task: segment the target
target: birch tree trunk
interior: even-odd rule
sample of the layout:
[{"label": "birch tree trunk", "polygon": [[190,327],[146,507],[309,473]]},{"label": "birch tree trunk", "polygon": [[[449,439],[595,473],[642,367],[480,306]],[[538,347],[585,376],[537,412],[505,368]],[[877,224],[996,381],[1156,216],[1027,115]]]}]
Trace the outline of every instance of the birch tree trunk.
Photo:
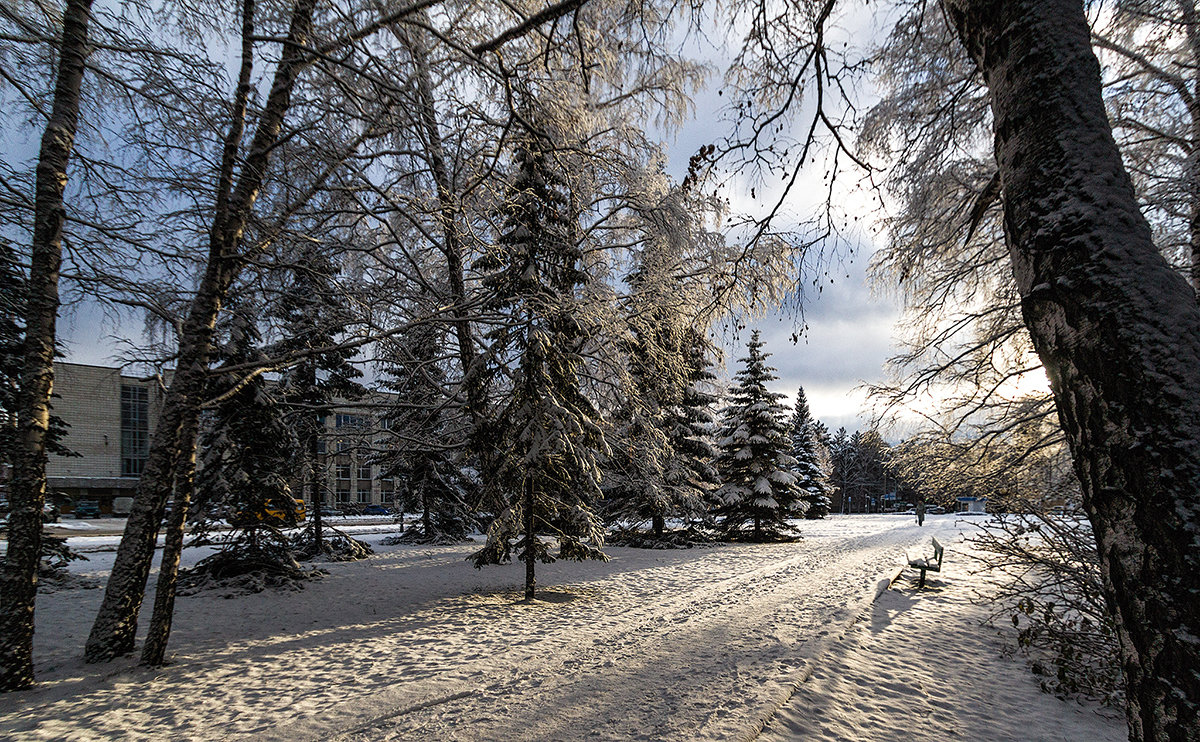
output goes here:
[{"label": "birch tree trunk", "polygon": [[[438,197],[438,215],[443,237],[440,249],[445,258],[452,304],[453,323],[462,371],[467,408],[473,424],[476,454],[486,460],[492,455],[491,435],[487,428],[485,391],[480,381],[481,371],[476,362],[475,343],[469,317],[464,276],[463,251],[458,222],[460,210],[454,180],[447,165],[442,134],[438,120],[434,88],[428,65],[428,53],[421,35],[424,31],[418,29],[405,32],[403,41],[409,48],[415,66],[420,123],[425,135],[427,151]],[[492,471],[485,462],[483,471]]]},{"label": "birch tree trunk", "polygon": [[154,667],[163,665],[172,622],[179,565],[184,541],[186,519],[194,489],[198,416],[198,409],[193,406],[187,410],[177,445],[177,459],[174,466],[174,491],[173,506],[167,528],[151,621],[141,658],[141,664]]},{"label": "birch tree trunk", "polygon": [[1170,268],[1156,250],[1112,136],[1101,96],[1100,69],[1092,50],[1082,0],[943,0],[943,6],[987,82],[994,120],[996,157],[1003,191],[1005,227],[1025,322],[1048,374],[1101,555],[1107,599],[1117,622],[1128,697],[1127,716],[1131,740],[1198,740],[1200,734],[1200,497],[1200,310],[1185,279]]},{"label": "birch tree trunk", "polygon": [[[182,329],[176,372],[166,398],[143,475],[139,481],[133,505],[99,611],[85,647],[86,662],[106,661],[134,650],[137,620],[154,554],[159,525],[175,480],[174,466],[186,437],[187,420],[201,404],[216,320],[230,288],[246,259],[239,252],[242,236],[260,190],[289,105],[295,82],[312,57],[306,53],[316,0],[299,0],[293,7],[288,35],[266,102],[236,185],[232,176],[243,124],[250,71],[253,1],[245,0],[243,11],[243,61],[233,123],[227,137],[219,182],[206,271]],[[171,528],[182,532],[182,519]],[[177,564],[163,564],[164,569],[177,569]],[[163,652],[167,641],[161,638]]]},{"label": "birch tree trunk", "polygon": [[9,493],[12,508],[6,556],[0,574],[0,691],[11,691],[33,685],[32,645],[45,487],[46,465],[45,445],[49,419],[49,401],[53,385],[53,362],[56,339],[56,318],[59,305],[58,279],[62,256],[62,228],[65,216],[63,197],[78,121],[81,88],[88,54],[88,25],[92,0],[68,0],[64,10],[58,74],[52,110],[43,136],[36,170],[34,227],[25,324],[24,352],[18,413],[18,434]]}]

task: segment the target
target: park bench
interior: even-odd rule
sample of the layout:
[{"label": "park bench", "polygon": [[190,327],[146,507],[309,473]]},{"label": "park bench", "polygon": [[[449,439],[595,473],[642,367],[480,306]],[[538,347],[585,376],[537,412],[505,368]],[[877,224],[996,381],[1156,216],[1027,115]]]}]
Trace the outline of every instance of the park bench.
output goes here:
[{"label": "park bench", "polygon": [[920,576],[918,586],[918,590],[925,586],[926,571],[940,572],[944,553],[944,548],[937,539],[933,536],[932,541],[934,552],[932,556],[925,556],[915,559],[908,557],[908,566],[920,570]]}]

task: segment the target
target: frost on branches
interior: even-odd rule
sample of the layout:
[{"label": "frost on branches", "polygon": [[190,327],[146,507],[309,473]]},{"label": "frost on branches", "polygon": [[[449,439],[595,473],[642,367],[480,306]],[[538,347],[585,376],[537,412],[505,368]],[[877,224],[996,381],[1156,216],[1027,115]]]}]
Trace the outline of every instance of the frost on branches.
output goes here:
[{"label": "frost on branches", "polygon": [[791,455],[796,461],[794,471],[797,477],[797,486],[806,505],[805,517],[811,519],[823,518],[830,513],[830,500],[827,489],[826,476],[821,466],[823,445],[818,436],[817,423],[812,418],[803,387],[798,390],[797,398],[791,422]]},{"label": "frost on branches", "polygon": [[[679,221],[670,205],[649,210],[644,229],[646,244],[637,257],[637,264],[626,280],[632,289],[623,307],[626,336],[621,344],[627,372],[619,406],[614,415],[613,454],[606,463],[605,480],[606,515],[612,524],[631,529],[618,535],[623,544],[663,547],[688,545],[697,531],[665,534],[667,519],[691,524],[706,519],[709,494],[717,479],[710,463],[714,453],[708,442],[715,399],[707,390],[713,376],[710,371],[709,345],[696,306],[698,302],[683,277],[685,242],[692,229],[670,229]],[[649,522],[652,535],[645,539],[635,531]]]},{"label": "frost on branches", "polygon": [[763,353],[759,333],[755,331],[748,345],[748,356],[739,360],[745,366],[738,372],[716,437],[719,452],[716,463],[723,484],[716,494],[719,503],[716,513],[722,520],[720,526],[727,536],[734,539],[758,542],[790,540],[795,537],[794,529],[787,519],[804,515],[807,505],[801,498],[794,469],[796,461],[788,452],[790,445],[784,407],[779,402],[783,395],[767,391],[766,383],[775,379],[772,368],[766,365],[767,354]]},{"label": "frost on branches", "polygon": [[455,543],[465,541],[470,526],[471,509],[468,501],[469,481],[464,473],[460,446],[457,450],[453,441],[465,439],[464,423],[454,421],[447,391],[447,375],[441,355],[445,341],[443,328],[431,322],[417,324],[386,345],[385,386],[395,394],[395,407],[389,412],[387,430],[394,444],[384,447],[377,460],[383,475],[397,477],[397,506],[401,512],[415,512],[418,518],[397,540],[401,543]]},{"label": "frost on branches", "polygon": [[560,559],[603,559],[604,530],[594,506],[600,495],[598,457],[607,452],[597,410],[580,389],[584,363],[582,351],[593,330],[588,324],[580,289],[587,283],[577,202],[570,183],[572,153],[551,145],[550,124],[542,117],[532,117],[544,131],[524,131],[517,144],[514,159],[515,173],[501,211],[502,221],[498,240],[477,264],[489,292],[491,309],[503,320],[489,335],[493,385],[506,391],[496,413],[497,449],[500,453],[494,470],[486,473],[500,489],[502,509],[489,529],[487,544],[469,558],[477,566],[510,562],[514,548],[526,567],[526,599],[535,598],[535,562],[553,562],[545,535],[558,542]]}]

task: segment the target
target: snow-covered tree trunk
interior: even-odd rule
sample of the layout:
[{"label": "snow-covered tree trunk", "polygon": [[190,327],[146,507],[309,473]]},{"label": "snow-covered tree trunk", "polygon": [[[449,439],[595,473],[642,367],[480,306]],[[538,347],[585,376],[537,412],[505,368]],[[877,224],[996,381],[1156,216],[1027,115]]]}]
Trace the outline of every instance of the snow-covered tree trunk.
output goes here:
[{"label": "snow-covered tree trunk", "polygon": [[156,667],[163,664],[172,623],[178,572],[185,534],[184,527],[192,496],[195,476],[198,408],[192,406],[184,420],[177,449],[177,458],[174,468],[175,473],[173,506],[168,523],[151,621],[141,658],[141,664]]},{"label": "snow-covered tree trunk", "polygon": [[482,471],[490,471],[494,468],[491,432],[487,423],[487,404],[484,386],[481,382],[482,368],[477,364],[476,345],[467,304],[467,291],[464,277],[463,246],[459,231],[459,208],[458,194],[447,160],[436,105],[435,90],[430,71],[423,29],[414,29],[406,39],[415,66],[420,122],[425,134],[426,149],[437,193],[437,211],[442,237],[439,247],[445,259],[454,331],[463,378],[463,388],[467,410],[472,422],[475,454],[480,457]]},{"label": "snow-covered tree trunk", "polygon": [[176,479],[175,467],[180,447],[185,445],[186,421],[202,400],[213,333],[222,301],[233,279],[234,269],[229,260],[211,261],[183,328],[177,369],[165,399],[143,472],[139,480],[135,496],[101,606],[85,647],[85,660],[91,662],[106,661],[133,651],[139,613],[154,554],[159,527]]},{"label": "snow-covered tree trunk", "polygon": [[1005,227],[1025,321],[1048,374],[1100,551],[1108,601],[1118,620],[1128,698],[1127,715],[1131,740],[1200,740],[1200,582],[1200,448],[1200,310],[1187,283],[1158,255],[1112,135],[1101,96],[1100,69],[1089,43],[1089,31],[1081,0],[943,0],[943,5],[987,82],[995,129],[995,152],[1003,192]]},{"label": "snow-covered tree trunk", "polygon": [[63,196],[79,118],[80,94],[88,52],[88,25],[92,0],[69,0],[64,10],[58,74],[52,111],[43,135],[36,173],[33,239],[25,318],[24,359],[20,379],[18,433],[9,492],[11,509],[7,552],[0,575],[0,692],[28,687],[33,684],[32,647],[38,562],[41,548],[42,511],[45,495],[46,442],[54,371],[53,367],[59,299],[58,282],[62,258]]},{"label": "snow-covered tree trunk", "polygon": [[85,646],[86,662],[106,661],[133,650],[139,613],[153,557],[160,522],[175,480],[174,467],[189,411],[200,404],[207,372],[213,334],[220,309],[242,264],[238,254],[243,234],[261,187],[290,104],[292,89],[310,58],[304,51],[310,36],[315,0],[300,0],[293,6],[289,31],[265,106],[235,186],[234,167],[244,124],[251,66],[253,1],[246,0],[243,11],[243,60],[235,102],[234,119],[227,136],[220,175],[206,270],[181,331],[176,372],[166,398],[101,606]]}]

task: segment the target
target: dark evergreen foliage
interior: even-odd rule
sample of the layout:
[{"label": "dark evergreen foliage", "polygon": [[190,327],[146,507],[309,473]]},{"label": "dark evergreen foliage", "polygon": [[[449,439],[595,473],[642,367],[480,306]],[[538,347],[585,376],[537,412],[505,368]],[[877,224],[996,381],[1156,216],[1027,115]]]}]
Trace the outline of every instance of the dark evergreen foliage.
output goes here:
[{"label": "dark evergreen foliage", "polygon": [[416,522],[400,537],[404,543],[452,543],[464,540],[471,527],[468,497],[471,484],[464,473],[461,449],[452,444],[463,437],[463,431],[453,430],[452,401],[447,394],[447,375],[441,357],[445,347],[444,329],[433,321],[414,326],[387,345],[384,387],[395,393],[394,405],[387,418],[392,444],[377,459],[383,473],[396,478],[397,506],[403,511],[417,514]]},{"label": "dark evergreen foliage", "polygon": [[[196,510],[210,518],[223,516],[233,525],[252,533],[271,526],[265,511],[272,510],[283,514],[280,525],[296,525],[295,504],[290,484],[297,447],[294,430],[287,424],[276,395],[262,375],[243,372],[215,375],[209,386],[209,397],[218,400],[207,419],[200,443],[201,460],[196,480]],[[241,306],[230,307],[226,329],[229,339],[218,349],[225,364],[229,366],[253,363],[263,360],[261,349],[257,345],[260,335],[249,309]]]},{"label": "dark evergreen foliage", "polygon": [[786,540],[794,538],[794,528],[787,520],[803,515],[806,506],[796,485],[795,460],[787,452],[789,447],[785,410],[779,402],[783,395],[769,391],[765,385],[776,378],[767,364],[759,334],[756,330],[748,344],[748,356],[740,360],[744,366],[736,375],[717,435],[718,456],[716,462],[723,484],[717,493],[719,504],[715,514],[722,519],[720,526],[728,537],[756,542]]},{"label": "dark evergreen foliage", "polygon": [[274,345],[271,354],[303,353],[302,357],[281,375],[277,393],[279,403],[286,412],[286,420],[297,438],[296,459],[307,492],[296,495],[308,501],[309,523],[293,545],[302,559],[322,555],[336,559],[371,551],[362,543],[343,549],[341,542],[350,537],[334,533],[332,540],[326,541],[320,507],[329,497],[322,489],[326,479],[319,462],[319,441],[324,432],[324,420],[332,411],[336,400],[352,401],[362,397],[366,389],[357,381],[363,374],[352,362],[356,350],[339,346],[339,339],[352,314],[339,279],[340,269],[323,245],[315,245],[305,241],[295,248],[280,296],[273,306],[273,313],[281,324],[281,340]]},{"label": "dark evergreen foliage", "polygon": [[796,460],[795,471],[797,478],[797,486],[806,505],[805,517],[811,519],[824,518],[830,512],[830,500],[827,492],[825,475],[821,468],[820,444],[815,422],[812,417],[802,386],[798,391],[793,415],[791,421],[791,455]]},{"label": "dark evergreen foliage", "polygon": [[[0,464],[11,464],[15,441],[20,372],[23,359],[24,327],[22,319],[26,301],[26,281],[11,243],[0,237]],[[62,456],[80,456],[63,442],[69,432],[70,425],[57,415],[51,414],[45,442],[46,454]]]},{"label": "dark evergreen foliage", "polygon": [[648,326],[636,325],[628,350],[630,383],[625,402],[617,414],[612,457],[608,459],[605,476],[606,513],[611,523],[635,527],[649,523],[655,538],[663,538],[666,519],[677,519],[689,523],[705,520],[710,494],[719,480],[711,463],[714,452],[708,440],[713,420],[711,409],[717,398],[705,389],[714,377],[709,370],[708,344],[701,334],[688,330],[675,337],[661,330],[666,324]]},{"label": "dark evergreen foliage", "polygon": [[489,476],[505,495],[504,507],[490,526],[486,545],[470,557],[476,566],[509,562],[514,548],[526,567],[526,597],[534,598],[534,563],[554,561],[541,534],[550,533],[559,545],[558,559],[607,559],[601,551],[605,533],[594,508],[600,495],[597,456],[606,450],[597,410],[581,390],[582,349],[593,331],[581,316],[580,289],[588,279],[583,269],[578,210],[565,174],[564,154],[552,148],[543,135],[526,131],[515,148],[515,174],[506,194],[500,238],[476,267],[484,274],[491,307],[505,322],[490,334],[493,370],[512,374],[494,382],[508,391],[496,414],[497,450],[501,452]]}]

